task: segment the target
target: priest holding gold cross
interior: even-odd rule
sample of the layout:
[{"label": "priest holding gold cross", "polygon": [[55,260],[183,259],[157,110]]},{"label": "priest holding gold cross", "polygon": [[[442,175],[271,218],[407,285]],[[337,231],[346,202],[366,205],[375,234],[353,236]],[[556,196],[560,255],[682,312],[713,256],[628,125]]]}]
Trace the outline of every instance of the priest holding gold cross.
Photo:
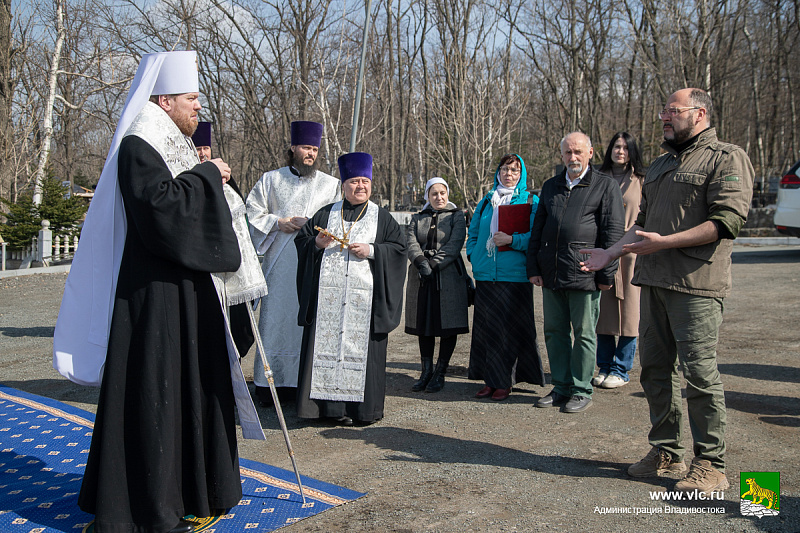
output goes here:
[{"label": "priest holding gold cross", "polygon": [[386,350],[388,333],[397,327],[401,317],[406,260],[406,242],[401,228],[388,211],[370,201],[372,190],[372,156],[366,153],[355,152],[343,155],[338,160],[344,200],[323,207],[303,226],[295,240],[298,253],[297,287],[300,304],[298,323],[304,327],[296,412],[302,418],[328,418],[341,425],[372,424],[384,416]]}]

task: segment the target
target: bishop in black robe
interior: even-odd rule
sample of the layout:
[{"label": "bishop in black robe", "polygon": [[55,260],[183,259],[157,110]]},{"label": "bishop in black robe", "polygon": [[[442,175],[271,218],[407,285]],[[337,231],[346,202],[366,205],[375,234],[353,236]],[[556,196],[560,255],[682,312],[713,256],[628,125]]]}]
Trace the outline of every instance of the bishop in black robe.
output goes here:
[{"label": "bishop in black robe", "polygon": [[[401,318],[406,267],[406,243],[403,231],[387,210],[379,208],[375,243],[368,243],[374,246],[374,259],[369,260],[373,281],[373,294],[367,360],[364,402],[346,402],[311,399],[310,395],[314,349],[320,270],[324,250],[319,249],[314,242],[318,233],[315,226],[326,228],[333,203],[320,209],[302,228],[295,239],[298,256],[297,283],[299,304],[298,324],[304,327],[298,384],[297,413],[300,418],[339,418],[346,417],[364,423],[371,423],[381,419],[384,415],[386,354],[388,334],[399,325]],[[347,222],[354,222],[363,210],[364,204],[353,205],[345,199],[342,208],[342,217]]]},{"label": "bishop in black robe", "polygon": [[235,272],[240,265],[240,253],[219,171],[211,161],[200,164],[174,177],[157,151],[138,136],[124,137],[119,150],[118,177],[127,220],[127,234],[119,272],[105,366],[92,441],[79,501],[82,510],[96,515],[96,532],[168,532],[184,515],[208,516],[236,505],[242,496],[237,449],[233,393],[222,310],[209,272]]}]

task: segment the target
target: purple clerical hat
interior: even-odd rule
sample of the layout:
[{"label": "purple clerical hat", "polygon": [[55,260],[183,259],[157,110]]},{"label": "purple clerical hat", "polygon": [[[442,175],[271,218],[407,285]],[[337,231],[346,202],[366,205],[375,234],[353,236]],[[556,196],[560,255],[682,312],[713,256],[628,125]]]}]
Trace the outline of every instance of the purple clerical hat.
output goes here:
[{"label": "purple clerical hat", "polygon": [[192,137],[192,141],[196,147],[211,146],[211,124],[213,123],[208,122],[200,121],[194,134]]},{"label": "purple clerical hat", "polygon": [[310,121],[295,121],[291,123],[291,145],[295,146],[304,145],[319,147],[321,143],[321,139],[323,130],[323,125],[319,123]]},{"label": "purple clerical hat", "polygon": [[340,179],[343,181],[355,177],[366,177],[372,180],[372,169],[373,159],[370,154],[362,152],[353,152],[342,155],[338,159],[338,164],[340,172]]}]

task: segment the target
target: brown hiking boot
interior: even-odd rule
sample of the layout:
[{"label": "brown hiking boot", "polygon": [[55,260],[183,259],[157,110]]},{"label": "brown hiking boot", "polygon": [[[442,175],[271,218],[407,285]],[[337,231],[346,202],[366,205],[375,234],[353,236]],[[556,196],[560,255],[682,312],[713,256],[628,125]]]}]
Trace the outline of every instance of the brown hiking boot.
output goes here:
[{"label": "brown hiking boot", "polygon": [[686,472],[687,468],[683,461],[676,461],[666,452],[656,447],[652,447],[649,453],[640,461],[628,467],[627,471],[630,476],[635,477],[656,477],[668,474],[682,474]]},{"label": "brown hiking boot", "polygon": [[718,491],[722,491],[729,488],[729,483],[724,473],[711,466],[710,461],[695,457],[692,461],[689,471],[684,478],[679,481],[675,487],[675,491],[688,492],[694,492],[695,490],[708,496],[713,492]]}]

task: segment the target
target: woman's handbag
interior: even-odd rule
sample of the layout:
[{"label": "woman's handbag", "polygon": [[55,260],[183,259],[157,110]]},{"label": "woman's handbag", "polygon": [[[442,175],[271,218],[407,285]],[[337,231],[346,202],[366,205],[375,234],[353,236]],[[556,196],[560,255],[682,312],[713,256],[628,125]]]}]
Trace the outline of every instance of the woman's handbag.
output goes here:
[{"label": "woman's handbag", "polygon": [[457,261],[457,265],[459,270],[461,274],[464,278],[467,292],[467,302],[468,306],[472,306],[474,304],[476,288],[475,287],[474,281],[468,273],[465,265],[463,259],[459,253]]},{"label": "woman's handbag", "polygon": [[[474,281],[468,273],[466,266],[460,253],[459,252],[456,264],[460,270],[460,274],[464,277],[467,293],[467,302],[468,306],[473,306],[474,304],[476,290]],[[454,227],[454,217],[450,217],[452,226]]]},{"label": "woman's handbag", "polygon": [[475,293],[476,291],[474,282],[472,278],[465,272],[465,279],[467,291],[467,300],[468,306],[473,306],[475,299]]}]

